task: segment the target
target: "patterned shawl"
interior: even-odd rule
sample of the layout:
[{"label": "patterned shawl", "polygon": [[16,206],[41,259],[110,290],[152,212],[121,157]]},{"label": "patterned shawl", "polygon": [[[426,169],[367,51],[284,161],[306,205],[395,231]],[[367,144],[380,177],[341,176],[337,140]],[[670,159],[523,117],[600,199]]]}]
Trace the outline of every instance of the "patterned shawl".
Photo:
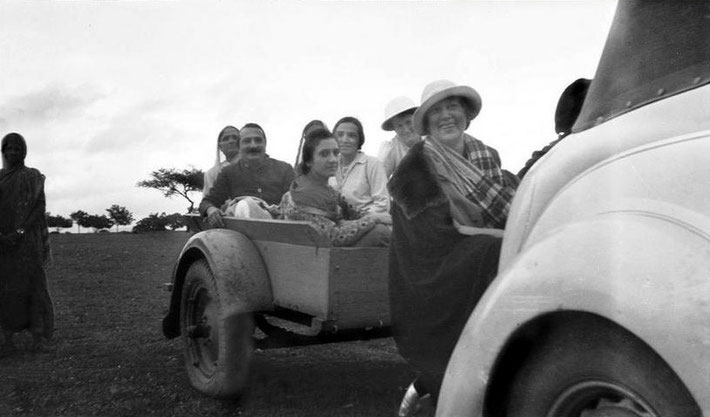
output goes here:
[{"label": "patterned shawl", "polygon": [[467,158],[428,136],[425,140],[424,151],[432,163],[440,183],[449,200],[454,220],[463,225],[477,227],[504,228],[513,195],[517,184],[512,184],[504,175],[500,165],[500,160],[496,151],[471,136],[464,135],[464,144]]}]

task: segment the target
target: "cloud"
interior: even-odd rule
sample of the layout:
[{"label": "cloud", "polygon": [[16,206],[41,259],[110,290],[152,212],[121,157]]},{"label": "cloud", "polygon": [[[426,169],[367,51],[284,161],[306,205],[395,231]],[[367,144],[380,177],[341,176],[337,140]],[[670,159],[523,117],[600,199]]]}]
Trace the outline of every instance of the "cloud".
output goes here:
[{"label": "cloud", "polygon": [[83,114],[85,110],[105,96],[94,87],[87,85],[72,87],[57,83],[51,83],[39,90],[11,97],[0,105],[0,112],[3,116],[0,120],[0,129],[12,125],[22,126],[33,124],[40,124],[54,121],[61,118],[68,118]]},{"label": "cloud", "polygon": [[139,149],[159,149],[184,134],[175,127],[175,119],[180,113],[175,101],[167,98],[163,98],[159,100],[150,99],[137,102],[131,101],[112,106],[113,115],[109,115],[104,122],[104,126],[95,133],[86,143],[82,150],[93,155],[100,153],[109,153],[119,151],[127,151]]}]

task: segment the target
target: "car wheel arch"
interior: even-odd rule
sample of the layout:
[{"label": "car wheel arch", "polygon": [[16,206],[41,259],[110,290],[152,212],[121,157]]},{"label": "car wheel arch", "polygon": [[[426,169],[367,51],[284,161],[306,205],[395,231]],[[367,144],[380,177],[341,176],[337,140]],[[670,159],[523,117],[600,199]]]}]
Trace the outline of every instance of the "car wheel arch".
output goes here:
[{"label": "car wheel arch", "polygon": [[514,381],[518,373],[536,347],[546,343],[545,334],[561,330],[577,331],[581,327],[612,327],[615,332],[623,333],[631,339],[636,346],[654,355],[670,369],[679,381],[680,378],[665,360],[647,343],[631,331],[620,324],[597,314],[583,311],[565,310],[560,310],[540,315],[520,325],[518,329],[510,336],[499,353],[490,372],[489,381],[484,397],[483,415],[492,417],[505,415],[505,407]]}]

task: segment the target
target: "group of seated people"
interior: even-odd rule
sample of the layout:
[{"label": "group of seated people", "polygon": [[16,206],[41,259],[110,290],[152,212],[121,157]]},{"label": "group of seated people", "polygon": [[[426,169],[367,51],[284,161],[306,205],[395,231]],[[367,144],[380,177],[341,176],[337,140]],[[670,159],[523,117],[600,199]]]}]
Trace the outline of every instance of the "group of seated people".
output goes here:
[{"label": "group of seated people", "polygon": [[[388,106],[383,129],[398,132],[393,140],[384,144],[379,159],[366,154],[361,151],[365,139],[362,123],[355,117],[344,117],[337,122],[332,132],[319,120],[310,121],[303,130],[295,169],[285,162],[270,158],[266,153],[266,133],[257,123],[247,123],[240,130],[232,126],[225,127],[218,135],[217,159],[214,167],[205,173],[204,197],[200,205],[200,211],[212,227],[223,227],[222,216],[229,215],[238,217],[271,218],[308,221],[329,238],[334,246],[387,246],[391,230],[390,197],[387,187],[388,178],[409,147],[421,139],[414,131],[411,120],[416,107],[410,99],[397,98]],[[221,161],[220,152],[226,158]]]},{"label": "group of seated people", "polygon": [[[362,152],[365,136],[361,122],[355,117],[344,117],[336,123],[332,134],[321,120],[313,120],[304,127],[295,167],[266,155],[266,134],[257,123],[247,123],[240,130],[233,126],[226,126],[218,135],[216,164],[204,175],[204,197],[199,209],[213,227],[223,227],[221,216],[225,214],[246,217],[274,218],[309,221],[330,238],[334,246],[386,246],[391,223],[390,210],[390,195],[386,183],[409,150],[423,138],[414,127],[413,116],[418,107],[411,99],[401,96],[393,99],[386,105],[382,130],[395,132],[395,137],[382,144],[376,158]],[[574,104],[581,105],[582,100],[570,94],[585,94],[590,80],[576,80],[562,96],[555,123],[560,124],[561,110],[568,109]],[[507,171],[501,171],[508,180],[515,182],[526,174],[531,165],[560,139],[544,149],[536,152],[517,176]],[[572,124],[568,121],[569,126],[558,132],[561,137],[568,132]],[[494,149],[490,148],[498,160],[493,162],[500,167],[499,157]],[[451,207],[458,211],[460,203]],[[572,112],[575,119],[579,108]],[[562,105],[563,100],[574,102]]]},{"label": "group of seated people", "polygon": [[236,212],[245,207],[249,217],[261,211],[265,217],[308,221],[328,236],[334,246],[389,246],[388,281],[393,334],[400,352],[414,370],[417,379],[407,389],[399,410],[399,417],[414,415],[426,397],[436,400],[448,361],[462,328],[476,304],[496,275],[504,228],[515,192],[520,181],[540,158],[569,133],[580,111],[591,80],[579,79],[566,88],[558,103],[555,120],[558,137],[550,145],[535,153],[518,175],[503,170],[498,151],[464,132],[482,109],[481,97],[475,89],[446,80],[432,82],[424,88],[419,106],[402,96],[392,100],[386,107],[382,129],[395,132],[394,138],[382,146],[377,159],[360,151],[365,140],[361,123],[356,118],[346,117],[337,122],[332,134],[320,120],[309,123],[304,130],[295,172],[289,164],[272,159],[265,154],[266,134],[257,124],[248,123],[241,130],[226,128],[219,134],[218,145],[229,161],[225,164],[217,160],[215,171],[220,170],[212,187],[206,191],[199,210],[213,227],[223,226],[220,207],[230,198],[247,195],[261,198],[265,202],[260,206],[247,198],[236,203]]}]

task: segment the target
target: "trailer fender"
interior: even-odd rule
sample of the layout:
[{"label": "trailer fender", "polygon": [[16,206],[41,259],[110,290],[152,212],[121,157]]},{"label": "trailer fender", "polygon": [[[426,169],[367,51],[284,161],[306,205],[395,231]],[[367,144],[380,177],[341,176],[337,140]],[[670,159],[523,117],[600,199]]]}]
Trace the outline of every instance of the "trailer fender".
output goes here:
[{"label": "trailer fender", "polygon": [[185,245],[180,254],[173,272],[173,285],[169,312],[163,320],[163,333],[169,339],[180,335],[179,322],[181,297],[185,275],[191,264],[198,259],[206,260],[214,276],[218,290],[224,297],[225,303],[223,310],[225,317],[246,312],[269,310],[273,307],[273,295],[268,274],[260,254],[254,244],[242,233],[226,229],[209,229],[193,235]]}]

